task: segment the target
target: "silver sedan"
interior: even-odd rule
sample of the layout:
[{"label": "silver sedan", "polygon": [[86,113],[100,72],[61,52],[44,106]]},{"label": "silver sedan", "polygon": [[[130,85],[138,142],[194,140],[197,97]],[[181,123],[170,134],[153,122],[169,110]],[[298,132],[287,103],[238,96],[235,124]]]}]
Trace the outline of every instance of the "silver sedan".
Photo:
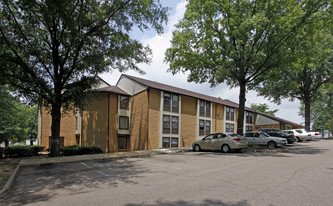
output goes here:
[{"label": "silver sedan", "polygon": [[287,143],[287,140],[283,138],[271,136],[264,132],[248,132],[246,133],[245,134],[245,138],[246,136],[248,142],[251,143],[253,143],[259,145],[266,145],[270,148],[280,147],[284,147]]},{"label": "silver sedan", "polygon": [[220,150],[223,152],[228,152],[233,149],[240,151],[243,149],[248,147],[248,143],[245,137],[232,133],[212,133],[203,138],[203,139],[195,141],[192,145],[193,151],[210,150]]}]

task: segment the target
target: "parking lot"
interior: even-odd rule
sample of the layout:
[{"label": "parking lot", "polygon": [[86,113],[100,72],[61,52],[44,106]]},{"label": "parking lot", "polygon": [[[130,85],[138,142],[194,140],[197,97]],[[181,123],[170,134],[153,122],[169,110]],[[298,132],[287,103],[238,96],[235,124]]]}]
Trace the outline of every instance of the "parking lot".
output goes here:
[{"label": "parking lot", "polygon": [[257,152],[252,151],[240,153],[233,152],[225,154],[218,152],[190,152],[178,154],[159,155],[148,157],[128,158],[113,160],[90,161],[73,163],[41,165],[22,169],[19,174],[13,189],[1,202],[4,205],[156,205],[240,205],[244,206],[255,205],[332,205],[333,199],[333,140],[318,140],[288,145],[284,150]]}]

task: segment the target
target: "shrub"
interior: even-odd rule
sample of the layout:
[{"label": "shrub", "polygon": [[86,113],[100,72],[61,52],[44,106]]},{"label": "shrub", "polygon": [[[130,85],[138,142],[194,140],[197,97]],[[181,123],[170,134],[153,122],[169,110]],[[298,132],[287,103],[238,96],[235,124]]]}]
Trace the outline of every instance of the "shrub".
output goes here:
[{"label": "shrub", "polygon": [[250,147],[257,148],[258,146],[258,144],[252,143],[248,143],[248,147]]},{"label": "shrub", "polygon": [[21,145],[17,146],[12,146],[4,148],[4,156],[7,157],[26,157],[37,156],[39,151],[40,152],[43,151],[45,147],[37,146],[28,146]]},{"label": "shrub", "polygon": [[62,147],[60,148],[60,152],[65,156],[81,155],[86,154],[95,154],[102,153],[102,152],[101,148],[93,146],[89,147],[81,146],[83,147],[76,145],[71,145],[73,146],[68,146]]}]

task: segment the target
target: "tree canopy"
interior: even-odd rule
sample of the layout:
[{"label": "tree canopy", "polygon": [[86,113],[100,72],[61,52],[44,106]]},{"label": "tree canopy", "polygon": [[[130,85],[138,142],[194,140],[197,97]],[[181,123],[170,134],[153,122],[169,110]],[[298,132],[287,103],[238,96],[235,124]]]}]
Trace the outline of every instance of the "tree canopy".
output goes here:
[{"label": "tree canopy", "polygon": [[273,110],[269,110],[269,106],[267,104],[263,103],[256,104],[254,103],[252,104],[251,105],[251,109],[261,112],[272,115],[273,116],[275,116],[275,113],[279,111],[278,109]]},{"label": "tree canopy", "polygon": [[6,146],[8,146],[10,141],[13,142],[21,142],[28,138],[36,139],[37,135],[37,106],[32,106],[26,105],[20,102],[20,100],[11,95],[6,86],[0,86],[0,142],[5,142]]},{"label": "tree canopy", "polygon": [[237,128],[237,133],[243,134],[243,127],[246,97],[246,91],[253,89],[261,82],[265,80],[270,71],[275,70],[279,70],[287,62],[283,60],[286,54],[282,46],[286,43],[287,40],[294,36],[312,14],[327,7],[327,1],[317,0],[294,1],[294,0],[281,1],[277,0],[272,1],[260,0],[255,1],[247,0],[232,1],[226,0],[193,0],[188,3],[184,17],[176,26],[177,30],[173,33],[172,46],[166,52],[166,56],[165,60],[171,64],[169,70],[173,73],[189,71],[188,80],[201,83],[208,82],[213,86],[225,82],[231,87],[239,87],[239,108]]},{"label": "tree canopy", "polygon": [[50,107],[52,119],[51,155],[59,156],[59,137],[61,113],[61,109],[70,109],[74,106],[80,107],[85,93],[98,84],[96,76],[101,73],[115,69],[122,71],[130,69],[142,72],[138,67],[137,63],[150,63],[151,50],[129,36],[129,33],[135,25],[142,31],[149,29],[154,29],[160,34],[163,30],[163,24],[167,19],[168,8],[163,7],[158,0],[116,0],[112,1],[94,0],[0,0],[0,7],[0,48],[0,64],[2,81],[9,84],[30,100],[36,102],[43,102],[44,107]]},{"label": "tree canopy", "polygon": [[270,98],[279,104],[282,98],[297,99],[301,101],[304,105],[305,128],[310,131],[311,117],[311,106],[317,99],[318,95],[320,95],[320,88],[326,83],[333,84],[333,53],[332,6],[327,10],[318,12],[310,17],[304,27],[300,28],[298,33],[294,35],[294,37],[288,40],[288,44],[284,46],[287,54],[286,58],[288,58],[290,63],[285,65],[286,69],[282,72],[271,72],[271,77],[264,81],[261,88],[258,90],[260,94]]}]

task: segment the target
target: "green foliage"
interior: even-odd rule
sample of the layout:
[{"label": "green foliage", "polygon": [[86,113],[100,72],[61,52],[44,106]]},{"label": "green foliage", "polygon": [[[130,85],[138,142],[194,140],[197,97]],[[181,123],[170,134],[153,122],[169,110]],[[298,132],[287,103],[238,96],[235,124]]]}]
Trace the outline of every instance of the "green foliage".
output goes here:
[{"label": "green foliage", "polygon": [[272,110],[269,111],[269,106],[265,103],[261,103],[257,104],[251,104],[251,109],[261,112],[269,114],[273,116],[275,116],[275,113],[279,111],[278,109]]},{"label": "green foliage", "polygon": [[292,0],[281,1],[277,0],[272,1],[260,0],[255,1],[245,0],[236,1],[218,0],[192,0],[187,4],[187,8],[183,18],[176,27],[178,29],[173,33],[172,46],[166,52],[166,56],[165,61],[170,63],[169,71],[173,73],[182,72],[189,72],[188,80],[196,82],[208,82],[213,86],[225,82],[231,87],[240,87],[238,122],[238,131],[243,129],[244,110],[246,98],[245,97],[247,89],[253,89],[257,87],[259,83],[265,80],[272,70],[279,72],[288,62],[286,58],[288,54],[283,47],[287,40],[292,38],[311,15],[322,9],[327,5],[327,1],[319,0],[296,1]]},{"label": "green foliage", "polygon": [[36,103],[42,103],[46,108],[50,108],[52,119],[52,132],[51,153],[55,156],[59,155],[59,142],[61,111],[68,111],[76,107],[82,108],[84,96],[99,83],[97,75],[115,69],[122,71],[131,69],[143,73],[136,64],[150,62],[151,49],[138,41],[130,38],[129,33],[136,25],[141,31],[153,29],[159,33],[163,31],[163,24],[167,19],[168,8],[163,8],[158,0],[125,0],[103,1],[92,0],[88,1],[66,0],[0,0],[0,25],[0,82],[7,83],[27,99]]},{"label": "green foliage", "polygon": [[70,146],[68,146],[62,147],[60,149],[61,153],[65,156],[81,155],[88,154],[97,154],[102,153],[102,152],[101,148],[93,146],[89,147],[74,145]]},{"label": "green foliage", "polygon": [[304,27],[300,28],[298,33],[293,38],[289,39],[287,43],[284,47],[287,55],[285,60],[290,63],[285,65],[285,71],[270,73],[271,77],[264,82],[261,88],[258,89],[261,95],[268,97],[278,103],[280,103],[281,98],[288,98],[291,100],[297,99],[304,103],[304,113],[306,129],[310,129],[311,109],[313,103],[317,98],[320,89],[324,84],[330,82],[332,85],[333,77],[332,63],[333,61],[333,45],[332,26],[333,22],[332,17],[332,7],[329,7],[327,10],[318,12],[310,17]]},{"label": "green foliage", "polygon": [[20,102],[20,100],[12,96],[6,87],[0,85],[0,142],[6,142],[7,145],[9,141],[15,142],[19,142],[23,141],[29,137],[33,137],[35,139],[37,136],[37,106],[32,106],[26,105]]},{"label": "green foliage", "polygon": [[39,152],[43,151],[45,148],[46,147],[36,146],[27,146],[23,145],[25,146],[13,146],[7,147],[2,150],[4,150],[3,152],[5,157],[26,157],[37,156]]},{"label": "green foliage", "polygon": [[[333,84],[325,84],[320,88],[318,93],[311,103],[311,110],[310,114],[311,122],[313,122],[312,126],[312,130],[315,131],[331,130],[331,120],[332,122],[331,110],[330,105],[332,105],[333,110],[333,106],[330,100],[328,93],[333,93]],[[299,114],[304,117],[305,117],[305,107],[303,102],[301,102],[301,105]]]}]

